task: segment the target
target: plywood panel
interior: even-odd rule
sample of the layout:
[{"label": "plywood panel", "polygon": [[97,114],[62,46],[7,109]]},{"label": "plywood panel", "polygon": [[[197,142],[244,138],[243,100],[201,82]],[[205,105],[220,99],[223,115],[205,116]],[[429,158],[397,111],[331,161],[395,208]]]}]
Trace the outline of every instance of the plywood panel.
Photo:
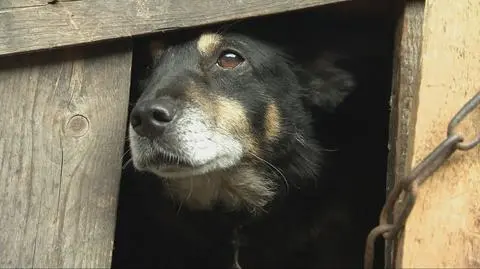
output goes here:
[{"label": "plywood panel", "polygon": [[81,48],[4,58],[0,60],[0,240],[0,268],[109,268],[110,264],[113,242],[116,207],[127,113],[131,55],[129,47],[109,44],[98,48]]},{"label": "plywood panel", "polygon": [[[480,0],[426,0],[423,34],[421,80],[418,101],[418,109],[414,137],[413,165],[417,164],[424,157],[439,143],[445,138],[447,125],[452,116],[459,110],[466,101],[480,90],[480,6]],[[416,204],[406,225],[401,250],[401,257],[398,261],[398,268],[480,268],[480,220],[480,146],[468,152],[457,151],[448,162],[420,187]],[[476,109],[459,128],[460,132],[468,135],[468,139],[480,133],[480,109]]]},{"label": "plywood panel", "polygon": [[184,27],[197,26],[217,22],[295,10],[337,2],[342,2],[347,0],[233,0],[226,1],[222,0],[120,0],[113,1],[97,0],[60,0],[56,1],[42,0],[43,4],[39,5],[35,0],[22,0],[18,3],[9,0],[4,4],[0,3],[0,55],[72,45],[117,38],[123,38],[147,33],[158,32]]}]

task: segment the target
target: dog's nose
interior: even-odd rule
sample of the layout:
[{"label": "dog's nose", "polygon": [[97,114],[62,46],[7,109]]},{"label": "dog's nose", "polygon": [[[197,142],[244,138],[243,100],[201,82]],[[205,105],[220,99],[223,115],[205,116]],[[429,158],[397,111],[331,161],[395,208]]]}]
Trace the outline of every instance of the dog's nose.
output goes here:
[{"label": "dog's nose", "polygon": [[130,119],[130,123],[135,132],[139,135],[149,137],[154,137],[162,135],[166,127],[173,119],[175,115],[176,109],[173,100],[166,98],[162,98],[164,99],[159,99],[144,101],[137,103],[131,112]]}]

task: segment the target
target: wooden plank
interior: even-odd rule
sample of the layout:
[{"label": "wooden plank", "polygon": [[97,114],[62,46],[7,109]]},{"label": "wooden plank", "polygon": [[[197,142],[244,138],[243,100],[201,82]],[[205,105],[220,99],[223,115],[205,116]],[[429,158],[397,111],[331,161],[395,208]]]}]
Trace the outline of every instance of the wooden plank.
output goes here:
[{"label": "wooden plank", "polygon": [[47,4],[47,3],[52,0],[2,0],[0,3],[0,10],[19,8],[28,8],[40,6]]},{"label": "wooden plank", "polygon": [[204,25],[217,22],[302,9],[337,2],[342,2],[347,0],[233,0],[226,1],[218,0],[118,0],[114,2],[102,0],[68,0],[60,0],[51,5],[45,0],[43,5],[21,8],[17,3],[14,8],[0,6],[0,55],[45,49],[117,38],[121,38],[185,27]]},{"label": "wooden plank", "polygon": [[[425,7],[422,54],[422,76],[418,98],[419,102],[414,137],[413,164],[415,165],[446,137],[446,126],[451,118],[480,88],[480,18],[480,0],[427,0]],[[478,253],[480,247],[480,146],[467,152],[457,151],[449,161],[420,187],[416,204],[407,222],[400,251],[402,255],[398,262],[398,268],[480,268],[480,257]],[[471,139],[480,132],[480,109],[476,109],[457,130]]]},{"label": "wooden plank", "polygon": [[[391,104],[390,122],[389,143],[390,150],[388,158],[387,193],[393,188],[394,184],[404,177],[408,170],[411,164],[413,141],[413,133],[415,125],[418,92],[420,84],[420,66],[424,4],[424,0],[413,0],[404,2],[404,6],[398,7],[400,11],[400,19],[397,24],[395,43]],[[395,247],[391,241],[387,241],[385,247],[385,252],[386,256],[385,263],[390,268],[392,268]],[[393,218],[393,211],[390,217]]]},{"label": "wooden plank", "polygon": [[112,253],[116,208],[128,104],[131,53],[128,46],[109,44],[98,48],[81,48],[4,58],[0,62],[0,99],[3,103],[0,112],[0,199],[0,268],[109,268]]}]

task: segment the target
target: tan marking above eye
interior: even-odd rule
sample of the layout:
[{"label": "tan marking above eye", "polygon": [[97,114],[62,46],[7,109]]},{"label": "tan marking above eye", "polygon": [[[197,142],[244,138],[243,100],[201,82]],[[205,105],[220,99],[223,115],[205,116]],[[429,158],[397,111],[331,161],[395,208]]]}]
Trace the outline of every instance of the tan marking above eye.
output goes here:
[{"label": "tan marking above eye", "polygon": [[210,56],[215,52],[216,48],[220,45],[222,40],[222,36],[218,34],[210,33],[206,33],[202,35],[201,35],[197,42],[197,48],[200,53],[204,56]]}]

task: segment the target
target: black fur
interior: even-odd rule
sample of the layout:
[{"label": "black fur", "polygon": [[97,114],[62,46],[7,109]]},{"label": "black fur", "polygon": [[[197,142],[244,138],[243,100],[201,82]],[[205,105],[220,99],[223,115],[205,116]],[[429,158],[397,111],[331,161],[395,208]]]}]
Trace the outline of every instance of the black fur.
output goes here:
[{"label": "black fur", "polygon": [[[234,250],[232,240],[239,239],[241,244],[239,258],[242,268],[355,268],[360,266],[358,248],[349,244],[354,222],[351,204],[344,198],[347,179],[343,177],[343,171],[332,170],[338,154],[320,146],[319,139],[329,131],[320,127],[314,130],[314,113],[316,123],[321,122],[323,115],[333,112],[354,87],[352,76],[334,63],[336,59],[322,58],[308,66],[294,57],[290,57],[271,45],[243,35],[228,34],[229,38],[243,45],[241,53],[251,64],[251,70],[240,75],[220,74],[212,80],[222,82],[231,90],[227,95],[237,100],[250,111],[249,120],[258,135],[263,134],[265,106],[264,95],[276,101],[281,112],[283,121],[280,139],[272,143],[263,141],[262,148],[263,158],[282,170],[291,188],[279,188],[277,199],[270,204],[267,213],[259,216],[252,216],[243,212],[225,212],[221,206],[210,211],[191,211],[187,208],[178,209],[177,205],[164,197],[148,195],[148,204],[155,205],[156,212],[147,212],[151,220],[142,222],[153,227],[142,227],[155,233],[149,235],[154,239],[159,248],[131,247],[130,257],[138,255],[137,264],[126,263],[122,266],[142,266],[162,268],[231,268]],[[168,70],[178,73],[170,77],[180,77],[179,70],[185,70],[186,63],[197,69],[196,58],[186,53],[173,53],[174,49],[164,53],[164,60],[173,54],[177,58],[176,65],[169,65]],[[162,184],[155,176],[144,174],[142,179],[152,186],[149,190],[143,188],[139,192],[152,191],[161,194]],[[157,88],[168,80],[160,80],[162,60],[156,60],[149,78],[158,79]],[[275,177],[279,186],[286,187],[281,176],[263,166],[258,166]],[[305,140],[303,144],[294,139],[295,132],[300,133]],[[142,230],[129,230],[133,237]],[[233,234],[236,229],[240,233],[237,239]],[[180,47],[189,43],[181,40]],[[209,85],[210,81],[204,81],[205,85]]]}]

